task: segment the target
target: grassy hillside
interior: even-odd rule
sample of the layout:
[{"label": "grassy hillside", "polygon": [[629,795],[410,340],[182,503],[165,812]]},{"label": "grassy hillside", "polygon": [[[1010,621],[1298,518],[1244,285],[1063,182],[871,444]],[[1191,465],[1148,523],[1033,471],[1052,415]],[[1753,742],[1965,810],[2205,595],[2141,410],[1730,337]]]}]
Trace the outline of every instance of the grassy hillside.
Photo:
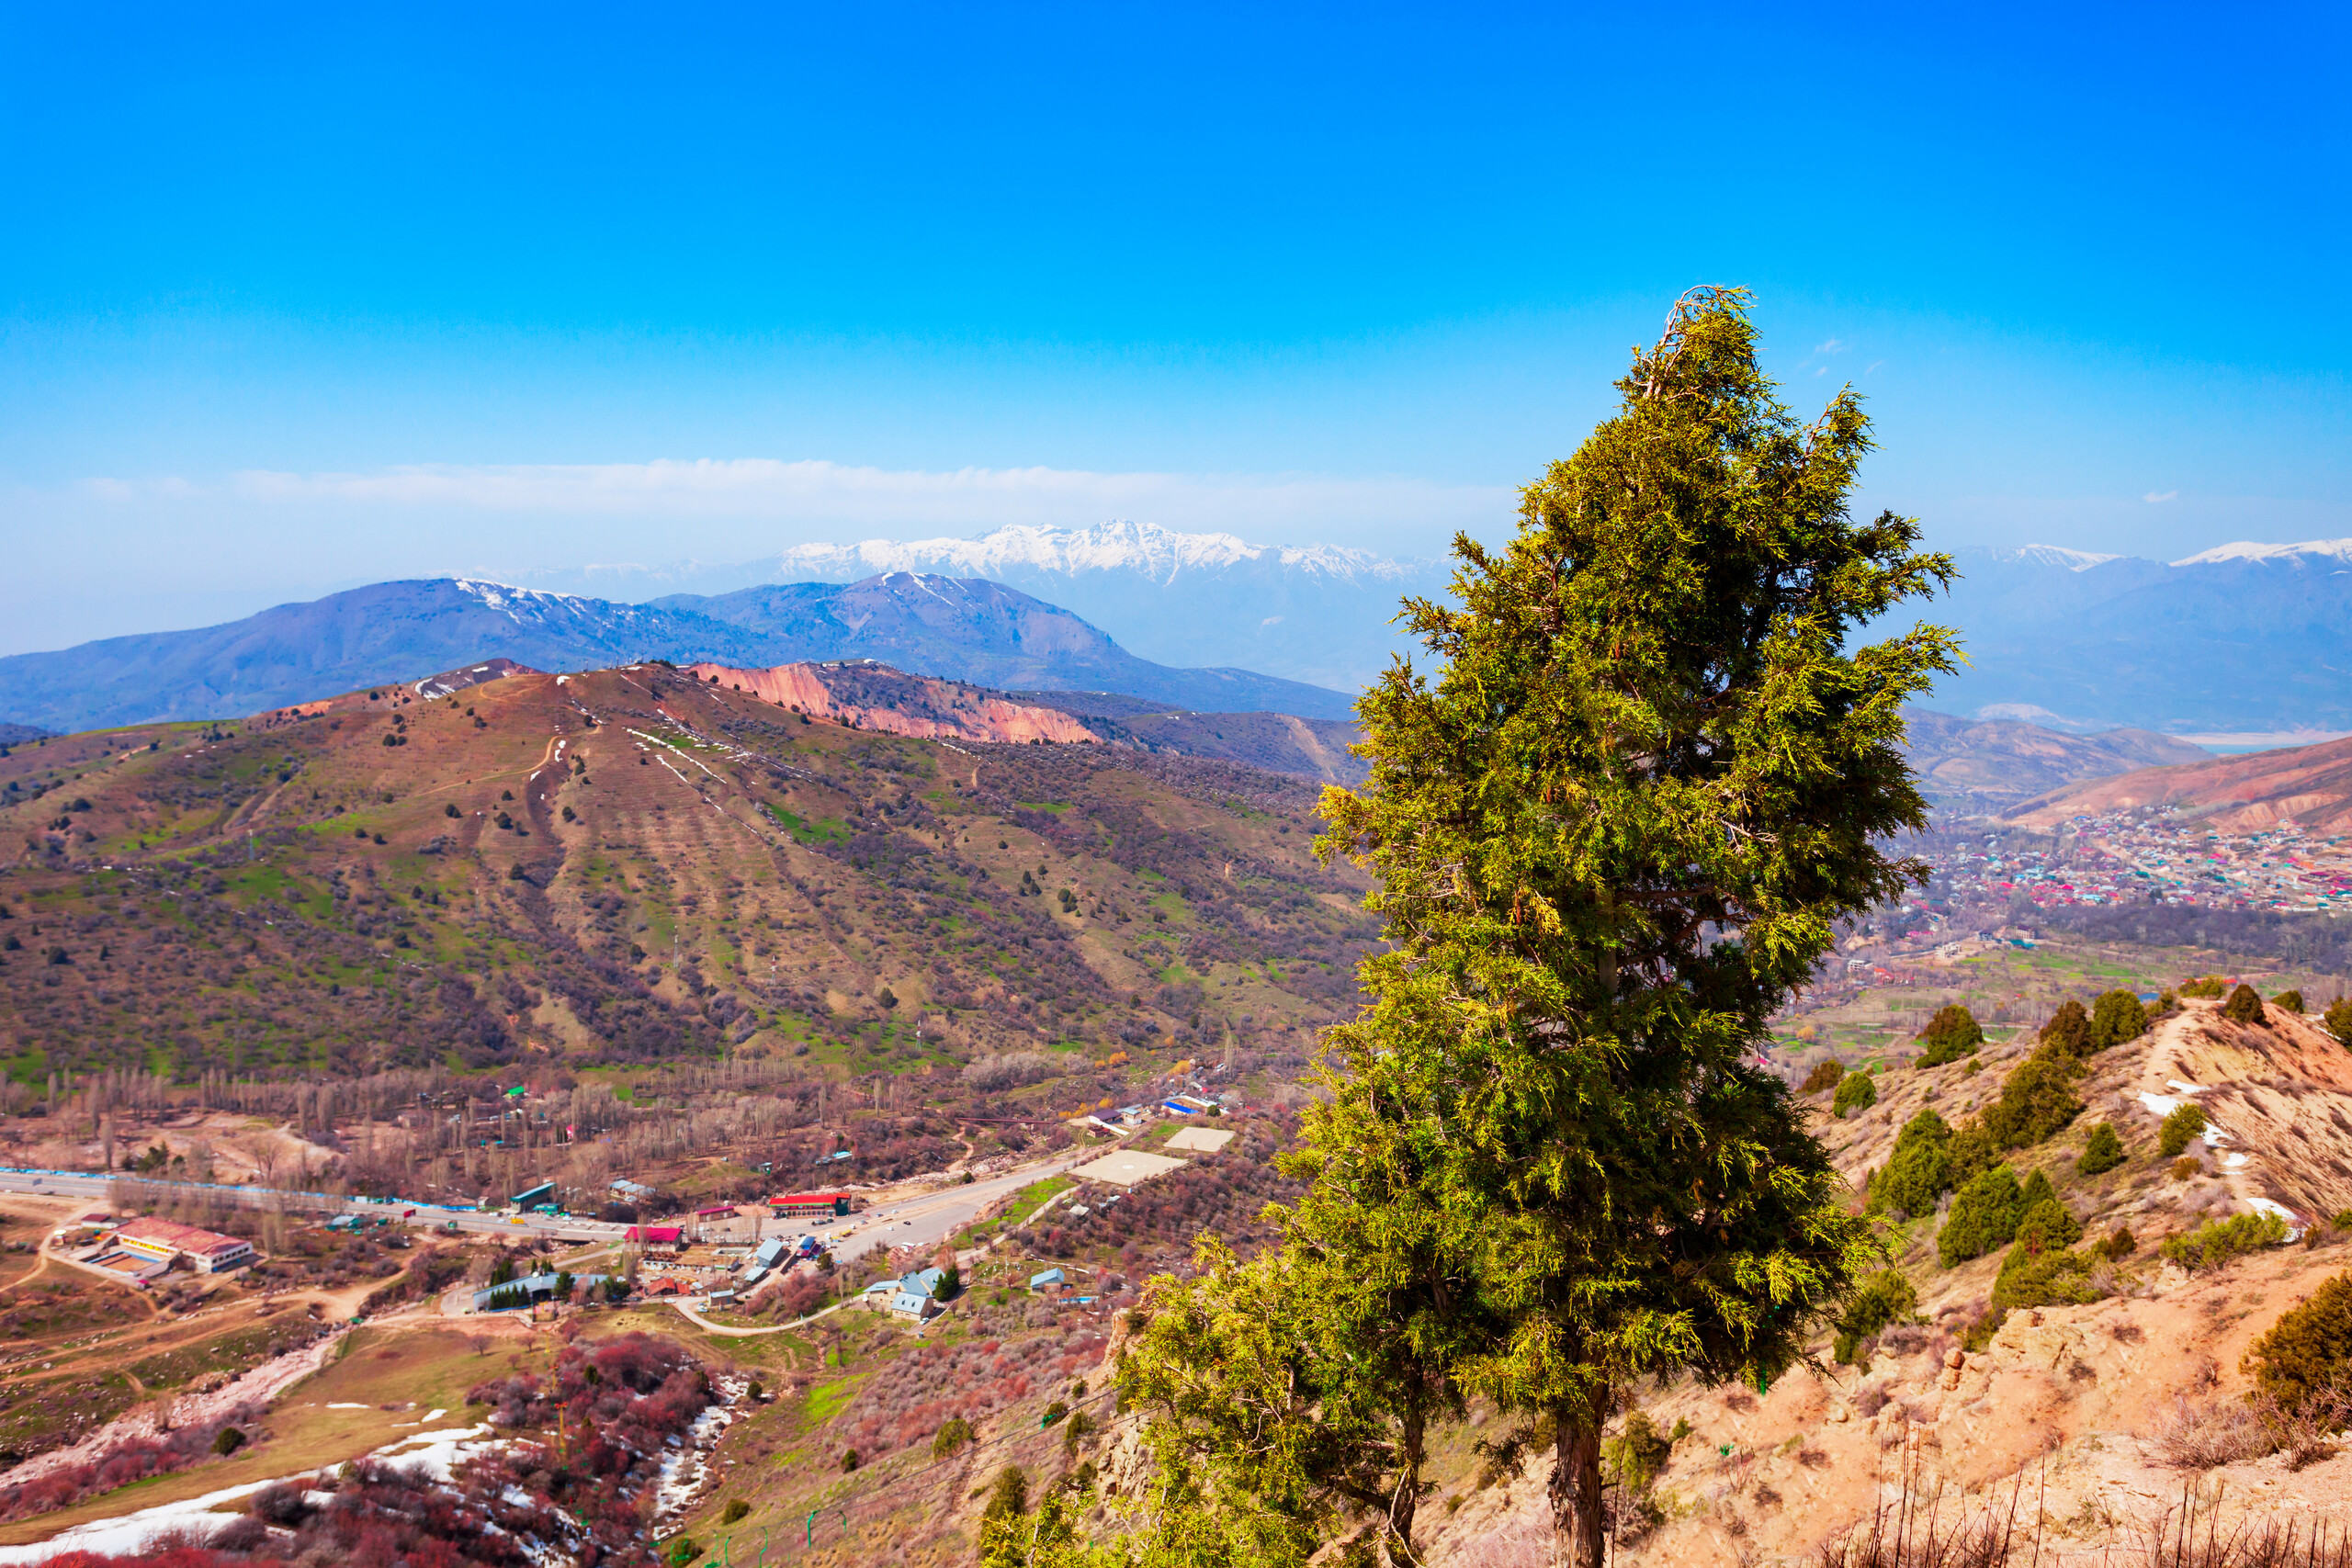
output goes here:
[{"label": "grassy hillside", "polygon": [[650,666],[571,676],[520,674],[435,701],[383,687],[227,725],[150,727],[21,744],[1,760],[0,1047],[18,1106],[45,1091],[48,1075],[108,1068],[245,1078],[406,1067],[491,1072],[550,1061],[579,1068],[730,1055],[846,1075],[929,1076],[1015,1047],[1091,1066],[1124,1053],[1137,1066],[1225,1049],[1303,1055],[1308,1029],[1351,1006],[1353,961],[1373,933],[1353,873],[1314,861],[1311,785],[1226,763],[1085,747],[952,745],[844,728]]}]

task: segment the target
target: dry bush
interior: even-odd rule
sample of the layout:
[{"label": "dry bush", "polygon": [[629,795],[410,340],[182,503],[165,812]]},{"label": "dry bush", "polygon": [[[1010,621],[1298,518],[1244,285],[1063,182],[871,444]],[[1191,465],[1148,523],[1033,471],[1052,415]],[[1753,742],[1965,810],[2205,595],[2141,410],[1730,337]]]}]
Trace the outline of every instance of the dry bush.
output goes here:
[{"label": "dry bush", "polygon": [[2181,1502],[2160,1517],[2146,1557],[2150,1568],[2352,1568],[2352,1530],[2337,1521],[2243,1517],[2224,1534],[2219,1512],[2219,1497],[2204,1498],[2193,1484],[2184,1484]]},{"label": "dry bush", "polygon": [[2014,1548],[2014,1500],[2007,1514],[1962,1513],[1948,1518],[1942,1515],[1940,1493],[1921,1498],[1907,1479],[1902,1497],[1881,1505],[1870,1521],[1821,1544],[1816,1560],[1820,1568],[1998,1568],[2009,1561]]},{"label": "dry bush", "polygon": [[2160,1462],[2177,1468],[2201,1471],[2256,1458],[2272,1451],[2277,1445],[2272,1431],[2259,1413],[2243,1401],[2211,1398],[2193,1401],[2184,1396],[2177,1399],[2175,1408],[2161,1419],[2148,1439]]}]

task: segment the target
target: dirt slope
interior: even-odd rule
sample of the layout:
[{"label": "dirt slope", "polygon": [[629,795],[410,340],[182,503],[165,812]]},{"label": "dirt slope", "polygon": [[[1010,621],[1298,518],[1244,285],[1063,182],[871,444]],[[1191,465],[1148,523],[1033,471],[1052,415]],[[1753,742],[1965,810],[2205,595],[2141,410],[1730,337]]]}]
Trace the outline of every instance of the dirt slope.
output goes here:
[{"label": "dirt slope", "polygon": [[2046,829],[2075,816],[2159,806],[2207,813],[2206,820],[2222,830],[2251,831],[2292,819],[2309,830],[2340,830],[2352,824],[2352,739],[2177,766],[2149,768],[2052,790],[2004,814],[2024,826]]}]

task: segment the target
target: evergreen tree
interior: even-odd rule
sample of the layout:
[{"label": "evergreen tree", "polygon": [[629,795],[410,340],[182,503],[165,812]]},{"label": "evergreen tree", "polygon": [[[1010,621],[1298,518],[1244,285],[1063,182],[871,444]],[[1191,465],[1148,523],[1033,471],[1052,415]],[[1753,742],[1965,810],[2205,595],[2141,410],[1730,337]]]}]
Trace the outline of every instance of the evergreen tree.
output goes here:
[{"label": "evergreen tree", "polygon": [[2102,1122],[2091,1130],[2083,1154],[2077,1160],[2077,1173],[2086,1177],[2099,1175],[2124,1163],[2126,1156],[2121,1143],[2111,1123]]},{"label": "evergreen tree", "polygon": [[2323,1017],[2324,1027],[2340,1043],[2352,1046],[2352,998],[2340,995],[2329,1005]]},{"label": "evergreen tree", "polygon": [[1756,1065],[1770,1019],[1830,947],[1832,923],[1899,894],[1925,871],[1886,852],[1888,835],[1923,825],[1926,810],[1901,752],[1901,705],[1953,664],[1951,634],[1932,626],[1849,649],[1856,630],[1951,580],[1948,558],[1917,553],[1918,525],[1889,513],[1858,524],[1845,507],[1869,430],[1850,390],[1809,425],[1789,415],[1760,372],[1744,294],[1709,288],[1679,301],[1659,344],[1637,355],[1619,412],[1523,493],[1520,533],[1500,554],[1459,538],[1458,608],[1413,600],[1405,617],[1442,664],[1433,682],[1401,661],[1360,703],[1371,773],[1361,793],[1328,792],[1326,849],[1370,865],[1391,947],[1362,966],[1372,1006],[1329,1042],[1333,1099],[1314,1112],[1304,1171],[1320,1197],[1363,1211],[1356,1231],[1415,1259],[1449,1306],[1442,1369],[1463,1391],[1490,1398],[1553,1446],[1555,1562],[1594,1568],[1601,1562],[1600,1427],[1629,1381],[1651,1373],[1766,1382],[1803,1359],[1806,1338],[1838,1310],[1874,1248],[1787,1087]]},{"label": "evergreen tree", "polygon": [[1957,1191],[1946,1223],[1938,1235],[1939,1255],[1947,1269],[2009,1243],[2014,1237],[2021,1213],[2020,1191],[2012,1171],[2007,1167],[1997,1167],[1975,1176]]},{"label": "evergreen tree", "polygon": [[1833,1100],[1833,1113],[1841,1121],[1859,1110],[1866,1110],[1876,1104],[1878,1097],[1875,1077],[1868,1072],[1854,1072],[1846,1076],[1838,1084]]},{"label": "evergreen tree", "polygon": [[1949,1003],[1939,1010],[1917,1038],[1924,1050],[1914,1065],[1922,1068],[1944,1065],[1975,1054],[1984,1038],[1980,1025],[1967,1007]]},{"label": "evergreen tree", "polygon": [[2242,1024],[2259,1025],[2265,1022],[2264,1004],[2258,994],[2249,986],[2241,983],[2232,990],[2222,1010],[2223,1018]]},{"label": "evergreen tree", "polygon": [[2089,1017],[2079,1001],[2070,998],[2064,1001],[2040,1031],[2039,1040],[2045,1046],[2055,1046],[2073,1055],[2080,1056],[2087,1051],[2091,1032]]},{"label": "evergreen tree", "polygon": [[2133,992],[2115,988],[2097,998],[2089,1023],[2087,1049],[2095,1053],[2138,1037],[2146,1031],[2148,1024],[2147,1011]]}]

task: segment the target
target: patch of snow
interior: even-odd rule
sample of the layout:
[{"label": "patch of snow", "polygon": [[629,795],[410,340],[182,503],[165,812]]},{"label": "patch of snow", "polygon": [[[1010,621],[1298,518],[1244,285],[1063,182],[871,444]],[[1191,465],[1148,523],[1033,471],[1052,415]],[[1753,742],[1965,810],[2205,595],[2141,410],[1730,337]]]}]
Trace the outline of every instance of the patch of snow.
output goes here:
[{"label": "patch of snow", "polygon": [[373,1407],[364,1403],[337,1402],[329,1404],[325,1407],[332,1410],[365,1410]]},{"label": "patch of snow", "polygon": [[2283,1205],[2267,1198],[2248,1197],[2244,1201],[2251,1210],[2276,1215],[2288,1226],[2290,1241],[2301,1239],[2302,1229],[2299,1224],[2296,1214]]},{"label": "patch of snow", "polygon": [[2250,1161],[2249,1156],[2240,1152],[2227,1155],[2223,1161],[2224,1166],[2229,1168],[2236,1168],[2245,1167]]},{"label": "patch of snow", "polygon": [[[273,1478],[219,1489],[187,1499],[158,1505],[117,1517],[74,1526],[40,1542],[0,1548],[0,1568],[39,1563],[67,1551],[81,1551],[115,1557],[142,1552],[153,1538],[169,1533],[206,1539],[243,1517],[242,1512],[215,1513],[214,1509],[288,1478]],[[437,1481],[449,1482],[454,1462],[473,1451],[502,1445],[504,1439],[472,1443],[491,1429],[486,1424],[447,1433],[424,1434],[376,1450],[373,1456],[405,1464],[423,1464]],[[332,1500],[330,1495],[306,1490],[306,1495],[318,1506]]]},{"label": "patch of snow", "polygon": [[2180,1080],[2167,1080],[2168,1086],[2184,1095],[2192,1097],[2204,1091],[2205,1086],[2199,1086],[2184,1082]]},{"label": "patch of snow", "polygon": [[2145,1108],[2159,1118],[2168,1116],[2183,1103],[2183,1100],[2143,1090],[2138,1093],[2137,1098]]},{"label": "patch of snow", "polygon": [[750,1383],[748,1377],[728,1374],[713,1381],[719,1399],[703,1412],[691,1425],[683,1444],[674,1437],[668,1441],[680,1446],[663,1457],[655,1491],[654,1517],[657,1536],[664,1520],[672,1521],[692,1503],[711,1477],[707,1457],[738,1413],[738,1406]]}]

